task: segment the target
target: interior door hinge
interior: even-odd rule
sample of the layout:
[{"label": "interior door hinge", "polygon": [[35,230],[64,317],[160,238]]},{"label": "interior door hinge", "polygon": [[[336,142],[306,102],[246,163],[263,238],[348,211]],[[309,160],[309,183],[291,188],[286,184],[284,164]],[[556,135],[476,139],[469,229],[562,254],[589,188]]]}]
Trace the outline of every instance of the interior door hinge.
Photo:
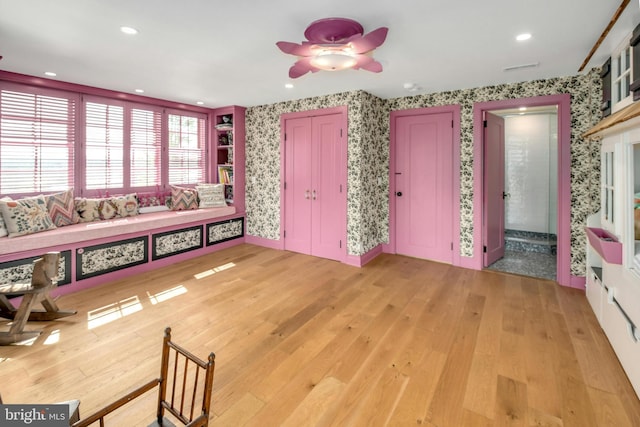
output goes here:
[{"label": "interior door hinge", "polygon": [[286,190],[287,186],[285,181],[284,184],[284,190]]},{"label": "interior door hinge", "polygon": [[451,248],[452,252],[454,248],[453,246],[453,242],[451,242]]},{"label": "interior door hinge", "polygon": [[485,127],[486,129],[487,125],[487,120],[484,120],[483,123],[483,127]]},{"label": "interior door hinge", "polygon": [[287,139],[287,135],[285,132],[284,137],[284,141],[288,140]]},{"label": "interior door hinge", "polygon": [[342,242],[340,239],[339,243],[339,247],[342,248]]},{"label": "interior door hinge", "polygon": [[340,132],[340,137],[344,136],[343,135],[343,130],[341,127]]},{"label": "interior door hinge", "polygon": [[451,127],[454,128],[454,122],[452,119],[451,123]]},{"label": "interior door hinge", "polygon": [[340,184],[340,193],[342,193],[342,184]]},{"label": "interior door hinge", "polygon": [[487,247],[485,244],[483,247],[483,252],[486,253],[487,251]]},{"label": "interior door hinge", "polygon": [[283,233],[283,238],[286,238],[286,230],[284,230]]}]

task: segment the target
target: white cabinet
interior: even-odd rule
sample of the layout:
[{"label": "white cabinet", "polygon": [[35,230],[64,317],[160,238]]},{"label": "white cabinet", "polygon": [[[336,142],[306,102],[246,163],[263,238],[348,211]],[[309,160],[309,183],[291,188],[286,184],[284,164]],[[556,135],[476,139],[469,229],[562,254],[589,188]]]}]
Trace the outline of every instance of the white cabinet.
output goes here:
[{"label": "white cabinet", "polygon": [[640,299],[640,253],[636,254],[637,243],[635,222],[636,200],[635,195],[640,192],[640,117],[620,123],[595,134],[602,137],[601,211],[589,217],[586,230],[588,241],[587,249],[586,296],[599,322],[636,392],[640,396]]}]

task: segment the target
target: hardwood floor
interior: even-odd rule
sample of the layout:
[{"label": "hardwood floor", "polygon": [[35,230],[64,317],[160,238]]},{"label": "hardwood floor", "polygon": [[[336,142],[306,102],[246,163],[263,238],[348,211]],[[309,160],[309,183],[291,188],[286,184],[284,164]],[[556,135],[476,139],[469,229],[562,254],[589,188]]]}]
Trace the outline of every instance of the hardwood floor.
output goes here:
[{"label": "hardwood floor", "polygon": [[[29,345],[0,347],[0,392],[5,403],[42,403],[79,398],[81,414],[87,415],[159,373],[162,330],[171,325],[174,340],[204,359],[210,351],[216,352],[212,426],[504,426],[640,426],[640,404],[581,291],[559,287],[553,282],[487,271],[473,271],[401,256],[382,255],[361,269],[318,258],[243,244],[226,250],[60,298],[59,307],[79,310],[77,315],[53,322],[29,323],[27,329],[44,328],[45,334]],[[147,425],[153,418],[154,394],[113,417],[111,426]]]}]

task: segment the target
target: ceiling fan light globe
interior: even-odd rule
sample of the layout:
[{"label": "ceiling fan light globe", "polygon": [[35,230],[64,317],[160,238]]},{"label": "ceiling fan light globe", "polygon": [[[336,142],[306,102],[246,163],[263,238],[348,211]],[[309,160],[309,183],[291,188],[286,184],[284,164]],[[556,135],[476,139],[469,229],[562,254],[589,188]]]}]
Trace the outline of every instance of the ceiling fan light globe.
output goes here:
[{"label": "ceiling fan light globe", "polygon": [[325,52],[327,53],[322,53],[312,58],[310,62],[312,66],[325,71],[334,71],[348,69],[356,65],[357,61],[355,58],[347,54],[339,52]]}]

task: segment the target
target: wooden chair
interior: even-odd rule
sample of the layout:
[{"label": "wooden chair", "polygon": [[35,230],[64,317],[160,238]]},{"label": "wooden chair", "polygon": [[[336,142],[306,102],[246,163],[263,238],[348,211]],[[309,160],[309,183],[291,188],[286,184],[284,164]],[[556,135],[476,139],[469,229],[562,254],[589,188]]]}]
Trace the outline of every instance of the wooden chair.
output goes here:
[{"label": "wooden chair", "polygon": [[167,327],[164,334],[161,363],[160,377],[152,380],[125,395],[91,415],[73,424],[72,427],[87,427],[99,421],[101,427],[105,426],[105,417],[124,405],[158,386],[158,396],[156,418],[149,426],[168,426],[175,427],[174,423],[165,416],[165,410],[186,427],[208,426],[211,402],[213,380],[215,364],[215,356],[213,352],[209,354],[207,362],[203,361],[188,351],[171,341],[171,328]]},{"label": "wooden chair", "polygon": [[[0,345],[6,345],[34,338],[40,335],[41,331],[23,331],[27,321],[49,321],[69,316],[78,313],[74,311],[61,311],[48,293],[57,286],[57,280],[60,252],[49,252],[34,261],[32,276],[30,282],[20,282],[0,285],[0,317],[13,320],[8,332],[0,332]],[[22,295],[21,305],[17,309],[7,297],[16,297]],[[45,310],[35,310],[34,306],[40,302]]]}]

